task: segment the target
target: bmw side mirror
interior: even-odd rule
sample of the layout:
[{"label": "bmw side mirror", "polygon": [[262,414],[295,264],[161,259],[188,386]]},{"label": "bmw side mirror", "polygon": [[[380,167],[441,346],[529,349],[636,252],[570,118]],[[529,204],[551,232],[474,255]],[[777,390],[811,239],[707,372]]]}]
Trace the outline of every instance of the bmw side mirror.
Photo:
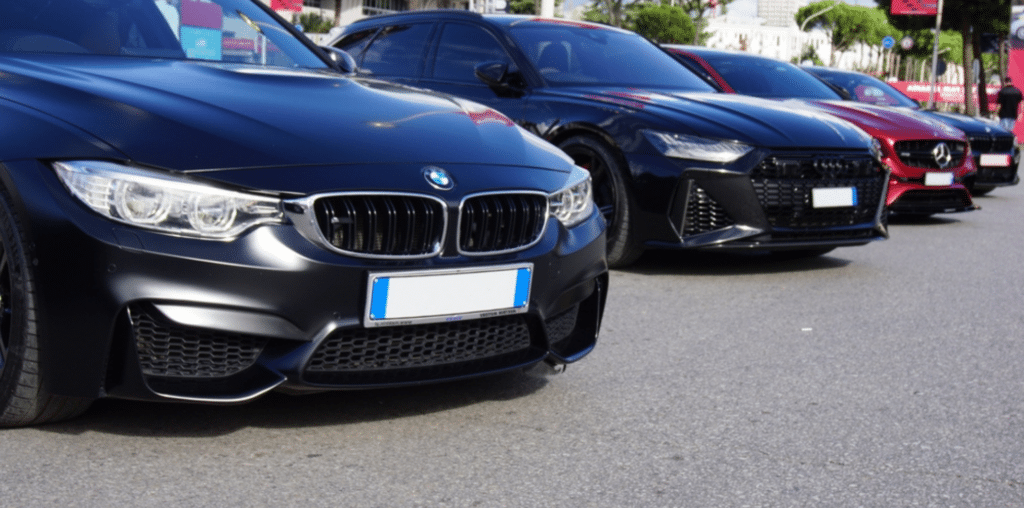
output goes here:
[{"label": "bmw side mirror", "polygon": [[321,46],[337,69],[345,74],[353,74],[357,72],[357,65],[355,59],[347,52],[338,48],[327,46]]}]

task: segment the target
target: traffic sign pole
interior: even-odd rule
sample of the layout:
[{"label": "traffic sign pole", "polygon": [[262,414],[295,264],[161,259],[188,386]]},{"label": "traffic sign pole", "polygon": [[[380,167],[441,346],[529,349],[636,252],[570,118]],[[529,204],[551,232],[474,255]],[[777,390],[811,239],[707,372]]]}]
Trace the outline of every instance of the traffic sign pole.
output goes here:
[{"label": "traffic sign pole", "polygon": [[941,32],[941,24],[943,9],[943,0],[939,0],[937,7],[936,24],[933,48],[932,71],[928,105],[928,110],[933,109],[937,83],[937,74],[940,34]]}]

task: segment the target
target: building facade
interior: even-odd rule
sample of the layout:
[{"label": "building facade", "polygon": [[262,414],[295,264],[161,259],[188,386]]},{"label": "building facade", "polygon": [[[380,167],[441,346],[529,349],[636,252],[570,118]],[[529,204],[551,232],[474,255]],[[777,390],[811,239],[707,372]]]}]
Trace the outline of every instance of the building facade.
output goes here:
[{"label": "building facade", "polygon": [[796,26],[794,19],[795,14],[799,8],[807,3],[806,0],[757,0],[757,7],[758,17],[764,20],[764,27],[779,27],[784,28],[792,26]]}]

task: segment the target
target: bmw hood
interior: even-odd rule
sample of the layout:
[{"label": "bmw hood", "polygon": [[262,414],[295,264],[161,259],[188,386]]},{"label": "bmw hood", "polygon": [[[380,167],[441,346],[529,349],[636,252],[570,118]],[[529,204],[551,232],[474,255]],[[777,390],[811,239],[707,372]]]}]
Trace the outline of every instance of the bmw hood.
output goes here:
[{"label": "bmw hood", "polygon": [[[93,144],[102,147],[111,157],[128,159],[147,165],[182,171],[295,165],[325,165],[379,163],[408,164],[488,164],[569,170],[572,161],[551,145],[524,130],[498,112],[472,102],[376,81],[346,78],[333,72],[145,59],[64,57],[55,55],[21,59],[0,57],[0,97],[51,116],[69,135],[94,137]],[[52,157],[82,157],[86,154],[52,153]]]},{"label": "bmw hood", "polygon": [[[834,101],[809,101],[809,103],[831,114],[855,124],[877,137],[891,137],[898,134],[898,139],[950,139],[966,141],[966,136],[962,131],[936,119],[918,115],[916,112],[883,107],[858,102],[838,100]],[[792,103],[798,101],[786,101]]]},{"label": "bmw hood", "polygon": [[868,146],[870,139],[863,131],[850,124],[811,108],[791,108],[769,100],[732,94],[685,92],[669,90],[640,90],[633,88],[581,87],[569,89],[552,89],[554,93],[603,104],[607,107],[627,108],[658,117],[665,128],[678,132],[712,138],[737,141],[752,145],[773,148],[803,148],[810,147],[840,149],[862,149]]}]

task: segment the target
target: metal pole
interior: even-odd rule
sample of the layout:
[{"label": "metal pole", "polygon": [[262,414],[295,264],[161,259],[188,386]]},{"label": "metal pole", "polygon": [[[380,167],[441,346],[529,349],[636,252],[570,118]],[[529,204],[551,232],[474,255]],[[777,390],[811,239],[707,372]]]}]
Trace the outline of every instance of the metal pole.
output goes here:
[{"label": "metal pole", "polygon": [[934,102],[937,83],[937,70],[938,64],[939,46],[943,8],[943,0],[939,0],[937,10],[935,34],[933,48],[931,82],[928,105],[928,109],[934,109],[935,101]]},{"label": "metal pole", "polygon": [[540,15],[543,17],[553,17],[555,4],[554,0],[541,0],[540,4],[541,10]]}]

